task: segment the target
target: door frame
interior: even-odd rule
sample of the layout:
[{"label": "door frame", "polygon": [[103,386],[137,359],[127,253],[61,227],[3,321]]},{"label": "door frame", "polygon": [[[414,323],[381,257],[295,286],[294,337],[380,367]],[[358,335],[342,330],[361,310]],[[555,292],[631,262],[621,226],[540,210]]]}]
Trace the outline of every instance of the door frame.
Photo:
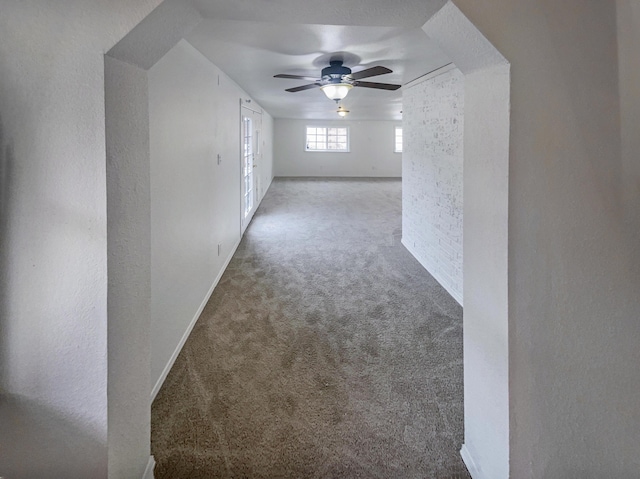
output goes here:
[{"label": "door frame", "polygon": [[[240,216],[241,234],[242,236],[250,223],[257,208],[259,199],[257,195],[257,189],[259,186],[259,176],[254,169],[259,168],[262,151],[259,142],[261,138],[262,114],[262,110],[255,109],[250,106],[251,100],[246,100],[240,99],[240,201]],[[245,215],[246,204],[245,203],[245,174],[244,176],[245,158],[244,150],[245,142],[245,133],[244,128],[245,118],[251,118],[251,127],[252,157],[251,172],[252,206],[249,212]]]}]

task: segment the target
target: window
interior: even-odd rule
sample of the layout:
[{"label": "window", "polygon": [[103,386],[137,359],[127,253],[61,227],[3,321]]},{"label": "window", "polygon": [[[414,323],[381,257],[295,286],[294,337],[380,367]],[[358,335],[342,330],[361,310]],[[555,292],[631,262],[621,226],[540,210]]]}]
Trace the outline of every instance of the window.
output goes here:
[{"label": "window", "polygon": [[403,142],[402,131],[402,127],[396,126],[395,129],[395,145],[394,152],[399,153],[403,152]]},{"label": "window", "polygon": [[349,152],[349,131],[348,127],[324,127],[306,126],[306,151],[321,152]]},{"label": "window", "polygon": [[242,172],[244,184],[243,186],[244,202],[244,219],[248,216],[253,207],[253,166],[254,162],[253,139],[252,134],[253,132],[252,119],[243,115],[242,123],[243,135],[243,149]]}]

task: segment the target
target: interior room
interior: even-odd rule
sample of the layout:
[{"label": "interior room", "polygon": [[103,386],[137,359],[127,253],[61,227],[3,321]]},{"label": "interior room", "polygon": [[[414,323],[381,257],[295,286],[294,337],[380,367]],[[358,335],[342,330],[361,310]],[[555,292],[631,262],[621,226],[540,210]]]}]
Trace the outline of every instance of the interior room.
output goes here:
[{"label": "interior room", "polygon": [[596,3],[531,1],[411,0],[396,5],[382,0],[306,2],[285,1],[157,0],[98,3],[0,0],[0,431],[0,476],[5,478],[302,477],[640,478],[638,457],[640,300],[638,117],[640,113],[639,6],[634,0]]}]

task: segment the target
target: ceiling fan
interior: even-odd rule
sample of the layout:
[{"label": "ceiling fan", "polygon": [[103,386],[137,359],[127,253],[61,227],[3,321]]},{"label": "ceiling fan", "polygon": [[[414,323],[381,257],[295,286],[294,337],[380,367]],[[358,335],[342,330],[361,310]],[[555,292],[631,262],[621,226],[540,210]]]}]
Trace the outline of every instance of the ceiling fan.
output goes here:
[{"label": "ceiling fan", "polygon": [[391,73],[393,71],[383,66],[377,66],[353,73],[350,68],[343,66],[343,61],[339,60],[330,61],[330,66],[324,68],[321,72],[321,78],[317,78],[306,76],[283,74],[274,75],[275,78],[296,79],[313,81],[313,83],[284,90],[292,93],[320,87],[327,97],[337,102],[345,98],[351,88],[356,87],[361,87],[386,90],[398,90],[402,85],[361,81],[361,79]]}]

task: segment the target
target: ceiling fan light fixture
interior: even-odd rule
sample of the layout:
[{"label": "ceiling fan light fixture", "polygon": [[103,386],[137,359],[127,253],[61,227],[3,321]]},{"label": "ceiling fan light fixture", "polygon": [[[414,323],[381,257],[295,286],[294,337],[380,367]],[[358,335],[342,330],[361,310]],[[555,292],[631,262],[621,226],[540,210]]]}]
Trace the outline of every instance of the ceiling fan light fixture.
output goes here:
[{"label": "ceiling fan light fixture", "polygon": [[337,112],[340,117],[345,117],[349,112],[350,111],[345,109],[341,106],[340,105],[337,111]]},{"label": "ceiling fan light fixture", "polygon": [[345,98],[349,92],[353,85],[346,83],[329,83],[329,84],[322,86],[321,89],[329,99],[333,100],[337,102]]}]

